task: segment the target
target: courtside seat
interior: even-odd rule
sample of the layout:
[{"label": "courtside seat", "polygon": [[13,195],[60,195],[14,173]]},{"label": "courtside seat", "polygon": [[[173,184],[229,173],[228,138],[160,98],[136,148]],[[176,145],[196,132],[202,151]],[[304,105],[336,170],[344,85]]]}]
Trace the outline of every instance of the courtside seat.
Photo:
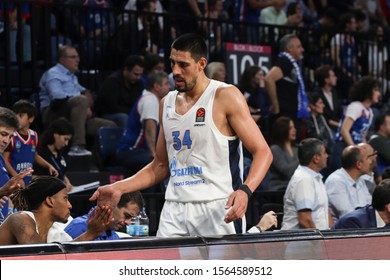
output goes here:
[{"label": "courtside seat", "polygon": [[116,164],[116,153],[117,145],[124,132],[124,129],[119,127],[102,127],[98,129],[98,164],[101,171],[108,171],[121,173],[125,173],[125,174],[129,173],[128,168]]}]

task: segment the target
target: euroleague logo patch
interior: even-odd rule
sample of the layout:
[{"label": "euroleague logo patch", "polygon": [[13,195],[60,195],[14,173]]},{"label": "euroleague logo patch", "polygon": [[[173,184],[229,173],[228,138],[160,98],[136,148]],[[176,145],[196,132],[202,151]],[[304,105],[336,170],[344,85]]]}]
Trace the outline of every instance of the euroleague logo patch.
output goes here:
[{"label": "euroleague logo patch", "polygon": [[205,120],[205,109],[203,108],[199,108],[196,112],[196,120],[194,121],[199,122],[204,122]]}]

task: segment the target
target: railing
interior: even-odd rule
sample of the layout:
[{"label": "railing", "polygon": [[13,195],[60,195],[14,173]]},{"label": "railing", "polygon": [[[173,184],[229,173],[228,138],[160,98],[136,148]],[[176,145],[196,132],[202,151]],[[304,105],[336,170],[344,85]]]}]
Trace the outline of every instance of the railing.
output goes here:
[{"label": "railing", "polygon": [[[169,73],[169,48],[174,38],[179,35],[183,27],[195,26],[194,32],[198,32],[206,38],[211,51],[209,60],[227,60],[224,45],[228,42],[272,46],[272,59],[278,54],[278,40],[283,34],[294,33],[299,36],[305,49],[305,56],[302,64],[305,81],[309,90],[313,87],[313,69],[324,64],[336,65],[331,56],[331,40],[339,30],[307,29],[244,23],[227,20],[218,20],[169,14],[144,14],[133,11],[128,11],[106,8],[87,7],[52,3],[35,3],[31,1],[18,1],[14,4],[17,10],[17,30],[13,29],[9,21],[10,9],[6,4],[0,18],[0,101],[2,106],[10,106],[16,99],[27,98],[39,89],[39,80],[43,72],[56,63],[57,48],[61,44],[70,44],[78,48],[81,56],[81,62],[79,75],[80,83],[94,91],[98,89],[103,77],[115,70],[121,68],[124,58],[130,54],[143,54],[149,49],[165,57],[166,68]],[[374,34],[353,34],[355,42],[355,59],[350,65],[353,70],[351,79],[353,81],[366,74],[372,74],[383,82],[383,94],[387,96],[387,84],[388,62],[383,63],[387,56],[387,37],[379,37]],[[138,21],[141,15],[148,19],[155,18],[154,23],[144,23],[146,32],[137,31]],[[386,55],[380,53],[379,49],[385,49]],[[227,69],[228,74],[238,69]],[[339,75],[344,75],[340,67]],[[163,26],[158,25],[160,18]],[[221,36],[216,36],[219,31]],[[28,14],[22,12],[27,10]]]},{"label": "railing", "polygon": [[276,231],[257,234],[247,234],[220,236],[207,236],[171,238],[157,238],[153,237],[126,239],[109,241],[69,242],[45,244],[0,246],[0,260],[251,260],[382,260],[388,260],[390,256],[389,246],[387,244],[390,234],[388,230],[384,228],[377,229],[343,230],[310,230]]}]

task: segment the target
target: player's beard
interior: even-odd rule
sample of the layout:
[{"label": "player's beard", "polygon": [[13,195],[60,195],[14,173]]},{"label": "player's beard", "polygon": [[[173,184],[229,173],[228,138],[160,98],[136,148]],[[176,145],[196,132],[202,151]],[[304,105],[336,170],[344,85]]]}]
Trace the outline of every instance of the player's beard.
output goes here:
[{"label": "player's beard", "polygon": [[192,90],[195,86],[197,82],[197,77],[194,77],[191,82],[187,83],[188,82],[184,81],[184,86],[180,87],[177,87],[176,85],[176,90],[178,90],[180,92],[188,92]]}]

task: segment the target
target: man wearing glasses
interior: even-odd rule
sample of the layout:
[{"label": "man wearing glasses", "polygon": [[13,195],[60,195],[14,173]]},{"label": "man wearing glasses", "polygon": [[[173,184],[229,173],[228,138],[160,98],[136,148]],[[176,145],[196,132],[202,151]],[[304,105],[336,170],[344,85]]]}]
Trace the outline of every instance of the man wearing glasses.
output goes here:
[{"label": "man wearing glasses", "polygon": [[80,59],[77,50],[73,47],[67,45],[60,47],[58,54],[58,63],[43,74],[39,84],[40,88],[40,107],[42,115],[42,121],[45,126],[52,120],[61,117],[65,117],[70,120],[74,128],[73,143],[68,155],[73,156],[87,156],[92,154],[86,148],[86,134],[94,136],[98,128],[103,126],[108,127],[117,126],[111,121],[92,117],[93,98],[91,92],[79,84],[77,77],[75,74],[78,69]]},{"label": "man wearing glasses", "polygon": [[379,184],[382,180],[382,178],[381,173],[378,166],[378,156],[379,152],[372,147],[369,143],[361,143],[357,145],[364,147],[366,149],[368,154],[371,159],[372,163],[371,164],[371,171],[369,174],[365,174],[360,177],[365,181],[365,182],[368,189],[371,195],[372,195],[375,188],[377,184]]},{"label": "man wearing glasses", "polygon": [[336,221],[346,214],[354,210],[365,206],[371,203],[372,198],[365,181],[362,175],[371,175],[372,169],[372,163],[375,159],[376,153],[374,152],[370,154],[367,148],[363,145],[351,145],[346,147],[343,151],[341,158],[342,167],[333,172],[325,181],[325,185],[328,196],[330,210],[334,221]]}]

